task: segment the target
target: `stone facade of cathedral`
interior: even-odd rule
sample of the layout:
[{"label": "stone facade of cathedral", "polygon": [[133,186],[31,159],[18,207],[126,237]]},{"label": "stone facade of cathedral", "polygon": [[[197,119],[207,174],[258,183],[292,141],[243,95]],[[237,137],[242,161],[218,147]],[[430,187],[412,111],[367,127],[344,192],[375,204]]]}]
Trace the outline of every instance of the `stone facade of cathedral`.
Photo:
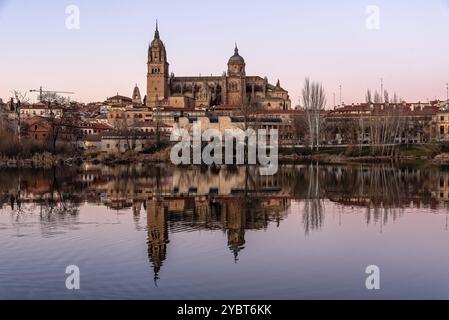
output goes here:
[{"label": "stone facade of cathedral", "polygon": [[291,110],[291,102],[288,92],[281,87],[279,80],[276,85],[269,84],[268,79],[257,76],[246,76],[246,62],[239,54],[239,49],[235,47],[234,55],[228,60],[228,71],[221,76],[207,76],[177,77],[169,73],[169,65],[165,46],[160,37],[157,25],[154,38],[150,45],[148,53],[147,96],[146,102],[148,107],[170,107],[191,109],[196,108],[208,108],[223,105],[238,107],[250,104],[256,104],[258,108],[269,110]]}]

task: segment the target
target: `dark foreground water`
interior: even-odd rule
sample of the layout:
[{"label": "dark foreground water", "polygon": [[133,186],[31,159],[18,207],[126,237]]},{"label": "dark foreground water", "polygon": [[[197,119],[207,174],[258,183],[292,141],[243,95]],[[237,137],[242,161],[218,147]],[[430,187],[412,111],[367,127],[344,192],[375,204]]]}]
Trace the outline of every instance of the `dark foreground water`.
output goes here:
[{"label": "dark foreground water", "polygon": [[[396,167],[385,165],[366,165],[330,166],[304,165],[283,167],[275,177],[259,177],[255,168],[183,169],[160,167],[89,167],[39,171],[1,170],[0,176],[0,299],[310,299],[449,298],[449,237],[447,201],[449,194],[449,170],[437,167]],[[376,264],[380,269],[380,290],[368,291],[365,285],[365,268]],[[66,288],[66,268],[71,264],[80,268],[80,290],[71,291]]]}]

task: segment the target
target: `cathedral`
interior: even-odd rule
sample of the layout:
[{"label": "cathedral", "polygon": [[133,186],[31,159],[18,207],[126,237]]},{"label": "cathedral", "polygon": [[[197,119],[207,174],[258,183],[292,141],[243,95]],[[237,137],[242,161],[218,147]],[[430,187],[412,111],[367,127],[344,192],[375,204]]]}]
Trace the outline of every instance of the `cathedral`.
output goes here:
[{"label": "cathedral", "polygon": [[282,88],[278,80],[276,85],[269,84],[267,77],[253,76],[246,76],[246,61],[240,54],[236,44],[233,55],[228,62],[228,70],[220,76],[197,76],[177,77],[169,71],[169,65],[165,46],[160,37],[157,24],[154,38],[149,47],[148,54],[147,95],[146,103],[148,107],[168,107],[192,109],[197,108],[210,108],[216,106],[223,106],[240,107],[251,103],[261,109],[270,110],[288,110],[292,107],[288,92]]}]

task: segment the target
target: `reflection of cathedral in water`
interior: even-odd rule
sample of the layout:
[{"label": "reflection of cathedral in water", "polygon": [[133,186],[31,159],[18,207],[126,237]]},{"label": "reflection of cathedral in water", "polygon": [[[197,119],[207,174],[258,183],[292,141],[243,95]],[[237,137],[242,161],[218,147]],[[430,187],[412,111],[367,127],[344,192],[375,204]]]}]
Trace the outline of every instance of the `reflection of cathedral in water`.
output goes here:
[{"label": "reflection of cathedral in water", "polygon": [[169,243],[168,234],[166,208],[158,204],[157,201],[149,201],[147,207],[147,222],[148,242],[147,240],[148,248],[148,255],[154,271],[155,282],[159,279],[158,275],[163,263],[166,258],[167,248],[167,244]]},{"label": "reflection of cathedral in water", "polygon": [[[301,215],[305,233],[321,230],[325,223],[326,207],[330,201],[343,208],[355,208],[366,217],[366,223],[387,223],[387,219],[394,220],[401,216],[406,208],[427,208],[434,209],[449,208],[449,169],[445,167],[430,166],[420,167],[398,167],[387,164],[361,164],[331,165],[304,164],[281,166],[276,176],[260,177],[254,167],[222,167],[219,171],[200,168],[176,168],[168,166],[101,166],[89,165],[82,168],[72,167],[68,169],[48,170],[4,170],[0,176],[0,209],[6,206],[23,217],[26,211],[35,212],[38,205],[43,226],[65,221],[70,214],[75,220],[79,207],[86,203],[100,204],[114,210],[126,209],[133,212],[137,230],[145,229],[140,224],[140,216],[147,212],[148,244],[149,258],[157,279],[170,249],[169,236],[178,232],[201,230],[221,230],[226,236],[228,246],[236,262],[247,245],[245,237],[246,230],[264,230],[270,223],[279,224],[293,202],[299,203],[297,213]],[[353,210],[341,210],[347,213]]]},{"label": "reflection of cathedral in water", "polygon": [[155,273],[155,281],[159,280],[159,273],[166,258],[169,245],[169,234],[198,230],[221,230],[227,234],[227,244],[237,263],[239,254],[245,245],[245,231],[265,229],[272,222],[279,224],[290,206],[290,200],[282,199],[276,200],[272,199],[268,200],[260,199],[255,200],[235,199],[227,199],[202,201],[191,198],[174,198],[162,200],[150,200],[146,201],[147,211],[148,251],[149,259]]}]

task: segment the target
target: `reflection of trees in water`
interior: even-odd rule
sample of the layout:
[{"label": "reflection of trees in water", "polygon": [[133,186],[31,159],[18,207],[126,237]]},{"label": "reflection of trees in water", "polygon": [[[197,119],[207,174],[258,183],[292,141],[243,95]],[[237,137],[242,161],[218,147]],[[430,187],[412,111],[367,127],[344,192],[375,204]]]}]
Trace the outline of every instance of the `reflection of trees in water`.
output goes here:
[{"label": "reflection of trees in water", "polygon": [[66,168],[62,169],[54,167],[48,170],[21,170],[17,169],[9,170],[5,170],[0,176],[0,182],[1,206],[8,205],[11,214],[16,222],[20,223],[38,215],[43,234],[51,234],[51,229],[60,225],[66,225],[78,216],[80,200],[78,195],[83,189],[72,180],[74,172]]},{"label": "reflection of trees in water", "polygon": [[[117,208],[131,208],[136,229],[142,231],[141,220],[142,207],[147,212],[148,256],[157,280],[165,259],[170,233],[200,230],[220,230],[227,236],[227,244],[236,262],[246,245],[246,230],[265,230],[272,223],[279,225],[289,208],[291,199],[303,200],[302,221],[306,234],[320,230],[324,224],[325,212],[324,198],[343,206],[365,208],[366,223],[380,222],[385,223],[391,219],[397,219],[411,202],[432,203],[432,193],[442,177],[449,181],[449,174],[438,168],[415,169],[395,167],[383,164],[369,165],[350,164],[329,166],[313,163],[308,165],[282,166],[274,177],[260,177],[256,167],[229,166],[218,169],[179,168],[152,166],[127,166],[94,168],[105,197],[102,202],[108,206],[117,201]],[[0,206],[9,207],[17,220],[26,219],[27,215],[38,215],[45,233],[50,236],[56,226],[67,226],[77,219],[80,201],[89,199],[89,194],[96,194],[95,201],[100,201],[98,185],[76,179],[77,175],[93,175],[91,171],[74,168],[49,170],[2,170],[0,177]],[[182,197],[174,191],[176,185],[174,177],[177,173],[179,184],[189,187],[207,186],[204,190],[217,189],[217,183],[225,183],[229,194],[200,194],[194,192]],[[169,200],[171,193],[177,194]]]},{"label": "reflection of trees in water", "polygon": [[320,169],[319,164],[315,164],[311,163],[309,167],[308,171],[308,191],[306,199],[304,201],[303,219],[303,223],[306,234],[307,234],[312,230],[318,230],[322,228],[324,217],[324,205],[321,194],[320,179]]},{"label": "reflection of trees in water", "polygon": [[[435,188],[435,176],[443,175],[441,169],[435,168],[425,168],[425,169],[401,167],[385,164],[355,164],[326,166],[312,163],[306,166],[298,166],[287,169],[281,168],[279,173],[285,177],[281,180],[290,186],[292,197],[299,200],[304,199],[303,222],[306,234],[313,230],[318,230],[323,226],[325,208],[323,200],[327,199],[344,206],[366,208],[365,214],[367,223],[382,221],[383,225],[390,219],[395,220],[402,215],[406,206],[415,205],[436,207],[436,201],[432,196],[432,192]],[[288,174],[283,172],[289,170]]]},{"label": "reflection of trees in water", "polygon": [[390,216],[394,221],[403,213],[405,205],[409,205],[411,199],[418,197],[421,199],[425,198],[426,191],[424,186],[416,178],[421,176],[422,171],[411,172],[407,169],[402,169],[384,164],[376,165],[359,165],[349,166],[340,172],[340,178],[332,184],[331,200],[346,205],[362,207],[366,207],[366,220],[368,224],[372,222],[381,222],[384,224],[388,222]]}]

